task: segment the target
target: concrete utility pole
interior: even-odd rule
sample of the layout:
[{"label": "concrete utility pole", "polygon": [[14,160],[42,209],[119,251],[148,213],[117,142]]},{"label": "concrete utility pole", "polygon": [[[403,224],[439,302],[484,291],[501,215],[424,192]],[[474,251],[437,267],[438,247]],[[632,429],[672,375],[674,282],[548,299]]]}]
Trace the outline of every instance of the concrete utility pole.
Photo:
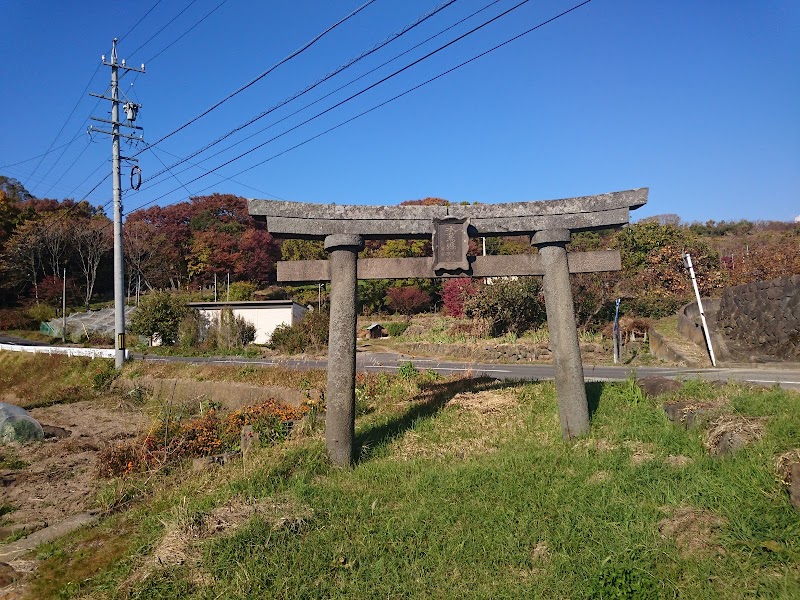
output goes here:
[{"label": "concrete utility pole", "polygon": [[120,126],[142,131],[142,127],[133,126],[140,105],[129,101],[124,103],[123,108],[126,114],[127,123],[119,122],[119,105],[123,102],[119,97],[119,69],[144,73],[144,64],[139,68],[126,66],[124,58],[121,63],[117,63],[117,39],[114,38],[109,62],[105,61],[105,56],[101,57],[103,65],[111,67],[111,97],[98,94],[89,95],[111,101],[111,120],[91,116],[92,120],[103,122],[111,125],[111,132],[90,126],[89,133],[95,131],[112,136],[112,175],[114,231],[114,288],[115,310],[115,367],[122,368],[126,354],[125,323],[124,266],[122,239],[122,212],[120,163],[121,159],[138,163],[135,158],[121,157],[120,152],[120,137],[141,142],[143,138],[121,133]]}]

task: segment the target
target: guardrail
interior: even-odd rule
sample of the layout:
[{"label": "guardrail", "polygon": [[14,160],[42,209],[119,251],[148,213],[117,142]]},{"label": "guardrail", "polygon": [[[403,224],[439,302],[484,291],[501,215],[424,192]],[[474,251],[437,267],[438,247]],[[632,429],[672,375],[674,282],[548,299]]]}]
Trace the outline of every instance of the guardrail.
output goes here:
[{"label": "guardrail", "polygon": [[58,354],[70,356],[81,356],[93,358],[115,358],[115,349],[86,348],[53,346],[31,346],[16,344],[0,343],[0,350],[19,352],[39,353],[52,355],[53,354]]}]

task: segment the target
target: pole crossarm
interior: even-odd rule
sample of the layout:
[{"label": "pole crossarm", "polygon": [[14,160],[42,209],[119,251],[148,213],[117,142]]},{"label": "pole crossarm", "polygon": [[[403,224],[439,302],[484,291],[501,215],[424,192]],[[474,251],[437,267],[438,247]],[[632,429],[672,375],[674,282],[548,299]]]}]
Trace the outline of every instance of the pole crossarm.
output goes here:
[{"label": "pole crossarm", "polygon": [[[357,279],[362,280],[425,278],[434,277],[434,257],[422,257],[420,258],[375,258],[359,259],[357,263]],[[532,276],[541,276],[545,274],[545,267],[539,254],[522,254],[524,255],[484,256],[469,256],[470,270],[463,275],[474,277]],[[278,261],[277,266],[277,280],[281,282],[324,282],[331,281],[329,260],[305,260],[303,261]],[[602,251],[576,252],[568,254],[569,273],[584,273],[621,270],[620,253],[615,250]]]},{"label": "pole crossarm", "polygon": [[647,202],[648,188],[630,190],[590,196],[553,200],[476,205],[428,206],[367,206],[322,204],[252,199],[248,200],[248,210],[252,217],[266,221],[267,229],[273,236],[318,239],[334,234],[360,235],[368,239],[411,238],[425,238],[431,236],[433,220],[451,218],[469,218],[469,233],[470,237],[530,234],[540,230],[555,229],[568,229],[572,232],[621,226],[629,222],[629,210],[638,208]]}]

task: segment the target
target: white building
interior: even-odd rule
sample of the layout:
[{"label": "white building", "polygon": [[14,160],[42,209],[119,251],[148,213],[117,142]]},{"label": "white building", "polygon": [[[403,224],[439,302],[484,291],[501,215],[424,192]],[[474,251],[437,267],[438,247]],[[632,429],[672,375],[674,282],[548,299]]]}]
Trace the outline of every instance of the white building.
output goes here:
[{"label": "white building", "polygon": [[230,308],[234,316],[242,318],[254,325],[256,329],[255,344],[266,344],[270,341],[273,331],[281,324],[293,325],[301,320],[307,309],[291,300],[270,300],[268,301],[241,301],[219,302],[196,302],[188,303],[188,306],[196,309],[210,322],[218,321],[220,312],[224,308]]}]

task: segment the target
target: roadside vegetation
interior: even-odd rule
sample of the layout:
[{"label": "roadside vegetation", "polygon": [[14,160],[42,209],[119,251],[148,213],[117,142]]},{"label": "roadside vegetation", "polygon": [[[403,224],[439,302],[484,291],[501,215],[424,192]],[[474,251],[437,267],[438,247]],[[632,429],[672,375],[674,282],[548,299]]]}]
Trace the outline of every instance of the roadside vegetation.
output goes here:
[{"label": "roadside vegetation", "polygon": [[[276,260],[324,259],[327,255],[318,240],[276,240],[248,215],[244,198],[216,193],[168,206],[134,211],[126,219],[124,246],[127,304],[138,304],[141,315],[130,320],[131,333],[141,335],[140,351],[159,353],[260,355],[262,350],[248,346],[252,340],[246,324],[229,319],[219,332],[212,332],[184,304],[189,301],[290,299],[324,313],[329,298],[326,286],[275,286]],[[702,295],[718,295],[723,287],[800,273],[800,223],[746,221],[682,223],[677,215],[665,214],[645,219],[618,230],[574,234],[570,251],[620,249],[623,271],[613,273],[577,274],[571,277],[577,322],[584,335],[610,334],[616,299],[621,299],[620,314],[628,319],[655,320],[674,314],[680,305],[694,298],[680,255],[691,251]],[[80,201],[34,198],[17,180],[0,175],[0,330],[42,340],[35,331],[61,316],[62,292],[66,286],[67,313],[108,306],[112,295],[110,221],[102,210]],[[462,332],[447,332],[455,339],[522,337],[542,330],[544,315],[539,278],[462,279],[376,280],[358,282],[359,314],[374,320],[404,320],[431,314],[463,320]],[[369,240],[361,257],[393,258],[430,256],[429,240]],[[280,331],[275,350],[283,353],[316,352],[325,347],[326,333],[316,326]],[[495,255],[536,252],[524,237],[486,238],[486,252]],[[69,332],[77,343],[107,346],[114,341],[84,330]],[[439,198],[406,201],[405,205],[441,205],[449,202]],[[471,240],[468,253],[475,255],[484,251],[477,240]],[[149,348],[149,341],[160,340],[160,349]],[[390,334],[397,338],[399,325]]]},{"label": "roadside vegetation", "polygon": [[[150,468],[98,474],[96,505],[106,513],[99,523],[39,548],[31,557],[38,565],[26,584],[28,598],[119,598],[408,597],[691,598],[798,597],[800,590],[800,516],[789,502],[784,457],[800,448],[800,394],[776,389],[694,382],[654,399],[633,382],[587,384],[593,413],[590,437],[563,442],[552,383],[509,384],[489,379],[443,378],[408,362],[395,374],[361,374],[357,381],[357,438],[360,449],[359,462],[350,470],[333,469],[326,458],[317,402],[312,416],[296,422],[289,436],[279,435],[251,450],[247,457],[195,472],[181,457]],[[235,366],[133,363],[119,375],[134,382],[156,377],[287,385],[309,392],[324,386],[324,373]],[[167,416],[175,439],[212,413],[221,425],[239,417],[219,406],[186,410],[145,395],[139,406],[152,420],[152,431],[163,433]],[[729,431],[748,431],[747,443],[733,453],[718,454],[721,423],[739,423]],[[103,385],[90,362],[82,370],[58,364],[52,369],[92,389]],[[701,417],[670,423],[663,403],[684,402]],[[32,363],[46,384],[47,376],[38,356]],[[22,391],[23,382],[7,380]]]}]

